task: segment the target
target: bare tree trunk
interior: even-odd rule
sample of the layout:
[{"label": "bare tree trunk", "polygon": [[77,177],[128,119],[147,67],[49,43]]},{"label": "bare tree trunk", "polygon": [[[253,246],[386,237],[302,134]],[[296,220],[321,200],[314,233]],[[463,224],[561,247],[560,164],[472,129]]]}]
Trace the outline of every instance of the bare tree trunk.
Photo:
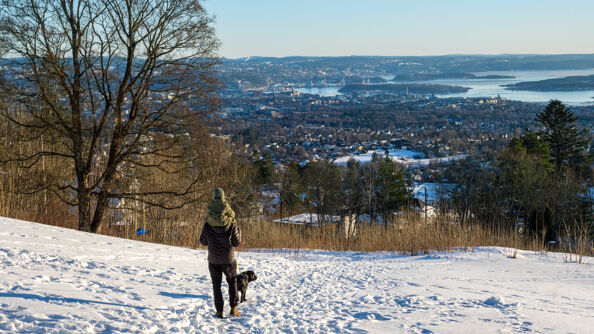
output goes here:
[{"label": "bare tree trunk", "polygon": [[107,211],[109,203],[109,199],[106,195],[101,196],[101,194],[98,199],[92,221],[90,227],[90,232],[99,233],[101,229],[104,215]]},{"label": "bare tree trunk", "polygon": [[83,189],[79,184],[78,197],[78,229],[81,231],[91,232],[90,226],[91,214],[91,208],[90,193],[87,189]]}]

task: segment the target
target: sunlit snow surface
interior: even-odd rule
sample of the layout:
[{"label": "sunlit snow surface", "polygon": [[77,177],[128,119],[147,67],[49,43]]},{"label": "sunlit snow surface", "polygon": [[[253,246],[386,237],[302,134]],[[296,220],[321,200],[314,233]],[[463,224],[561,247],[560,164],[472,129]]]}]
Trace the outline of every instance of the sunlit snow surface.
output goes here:
[{"label": "sunlit snow surface", "polygon": [[561,254],[519,251],[517,259],[508,258],[512,250],[497,248],[479,248],[471,251],[414,256],[401,256],[394,253],[374,253],[311,251],[290,252],[272,251],[243,251],[238,255],[241,270],[255,270],[259,279],[249,285],[247,302],[240,305],[241,318],[215,319],[205,252],[113,238],[31,223],[0,218],[0,332],[73,332],[111,332],[260,333],[486,333],[509,332],[560,333],[594,333],[594,259],[588,258],[588,264],[565,263]]},{"label": "sunlit snow surface", "polygon": [[[423,153],[404,149],[398,149],[396,150],[389,150],[389,157],[395,162],[410,166],[425,166],[434,163],[446,163],[450,161],[462,160],[467,157],[467,155],[461,154],[438,158],[426,158]],[[335,159],[334,163],[340,165],[346,165],[350,159],[354,159],[362,164],[371,163],[374,154],[381,158],[385,156],[385,150],[376,150],[374,151],[369,151],[365,153],[356,155],[349,155]]]}]

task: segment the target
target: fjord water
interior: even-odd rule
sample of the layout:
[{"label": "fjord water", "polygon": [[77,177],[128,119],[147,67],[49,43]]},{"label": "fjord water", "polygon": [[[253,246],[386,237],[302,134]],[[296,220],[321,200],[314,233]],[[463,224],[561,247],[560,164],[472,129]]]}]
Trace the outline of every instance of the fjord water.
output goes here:
[{"label": "fjord water", "polygon": [[[479,76],[493,75],[512,76],[515,78],[499,79],[445,79],[426,81],[416,81],[413,83],[425,83],[460,86],[472,88],[465,93],[445,94],[438,94],[437,97],[445,98],[450,97],[495,97],[498,95],[505,99],[527,102],[540,102],[545,103],[552,99],[558,99],[567,104],[572,105],[580,105],[594,103],[594,90],[582,91],[565,91],[545,92],[510,90],[505,89],[504,85],[527,81],[535,81],[572,76],[579,76],[594,75],[594,69],[587,69],[583,70],[549,70],[527,71],[497,71],[481,72],[473,73]],[[313,88],[298,88],[301,93],[317,94],[321,96],[335,96],[340,94],[338,91],[341,87],[315,87]]]},{"label": "fjord water", "polygon": [[465,79],[435,80],[431,82],[436,84],[457,85],[472,88],[468,92],[460,94],[436,95],[440,97],[494,97],[498,95],[505,99],[527,102],[547,102],[552,99],[558,99],[567,104],[576,105],[590,103],[594,102],[594,90],[582,91],[564,91],[544,92],[530,91],[508,90],[502,85],[512,84],[525,81],[537,81],[556,78],[561,78],[569,76],[585,76],[594,74],[594,69],[587,69],[585,70],[559,70],[537,71],[498,71],[475,73],[477,76],[496,75],[514,76],[514,78],[502,79]]}]

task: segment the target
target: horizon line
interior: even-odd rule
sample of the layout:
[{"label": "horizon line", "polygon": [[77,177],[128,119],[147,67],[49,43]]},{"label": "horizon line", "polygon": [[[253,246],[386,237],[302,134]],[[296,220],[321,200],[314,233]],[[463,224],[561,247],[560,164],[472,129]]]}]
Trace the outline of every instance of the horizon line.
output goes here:
[{"label": "horizon line", "polygon": [[355,54],[351,55],[334,56],[314,55],[300,55],[278,56],[263,56],[257,55],[251,56],[231,57],[221,56],[218,58],[233,60],[255,58],[276,58],[280,59],[285,58],[337,58],[360,57],[394,58],[410,58],[417,57],[415,58],[428,57],[442,57],[465,56],[489,56],[493,57],[510,56],[594,56],[594,53],[467,53],[453,53],[449,54],[438,54],[416,55],[381,55],[363,54],[359,55]]}]

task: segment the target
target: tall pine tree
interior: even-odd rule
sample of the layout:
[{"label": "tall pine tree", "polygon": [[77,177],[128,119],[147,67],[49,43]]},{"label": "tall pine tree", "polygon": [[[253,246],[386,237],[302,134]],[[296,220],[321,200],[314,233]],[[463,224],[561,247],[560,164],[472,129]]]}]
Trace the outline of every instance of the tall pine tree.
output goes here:
[{"label": "tall pine tree", "polygon": [[586,137],[576,129],[575,123],[578,118],[559,100],[551,100],[544,110],[537,115],[536,121],[542,125],[544,129],[539,133],[544,139],[550,148],[551,159],[554,164],[557,171],[563,166],[578,166],[584,163],[584,158],[583,151],[587,141]]},{"label": "tall pine tree", "polygon": [[407,189],[405,179],[404,170],[398,170],[390,157],[387,154],[381,162],[379,169],[379,179],[376,197],[378,207],[384,221],[384,224],[387,224],[393,212],[398,212],[407,201],[410,195]]}]

